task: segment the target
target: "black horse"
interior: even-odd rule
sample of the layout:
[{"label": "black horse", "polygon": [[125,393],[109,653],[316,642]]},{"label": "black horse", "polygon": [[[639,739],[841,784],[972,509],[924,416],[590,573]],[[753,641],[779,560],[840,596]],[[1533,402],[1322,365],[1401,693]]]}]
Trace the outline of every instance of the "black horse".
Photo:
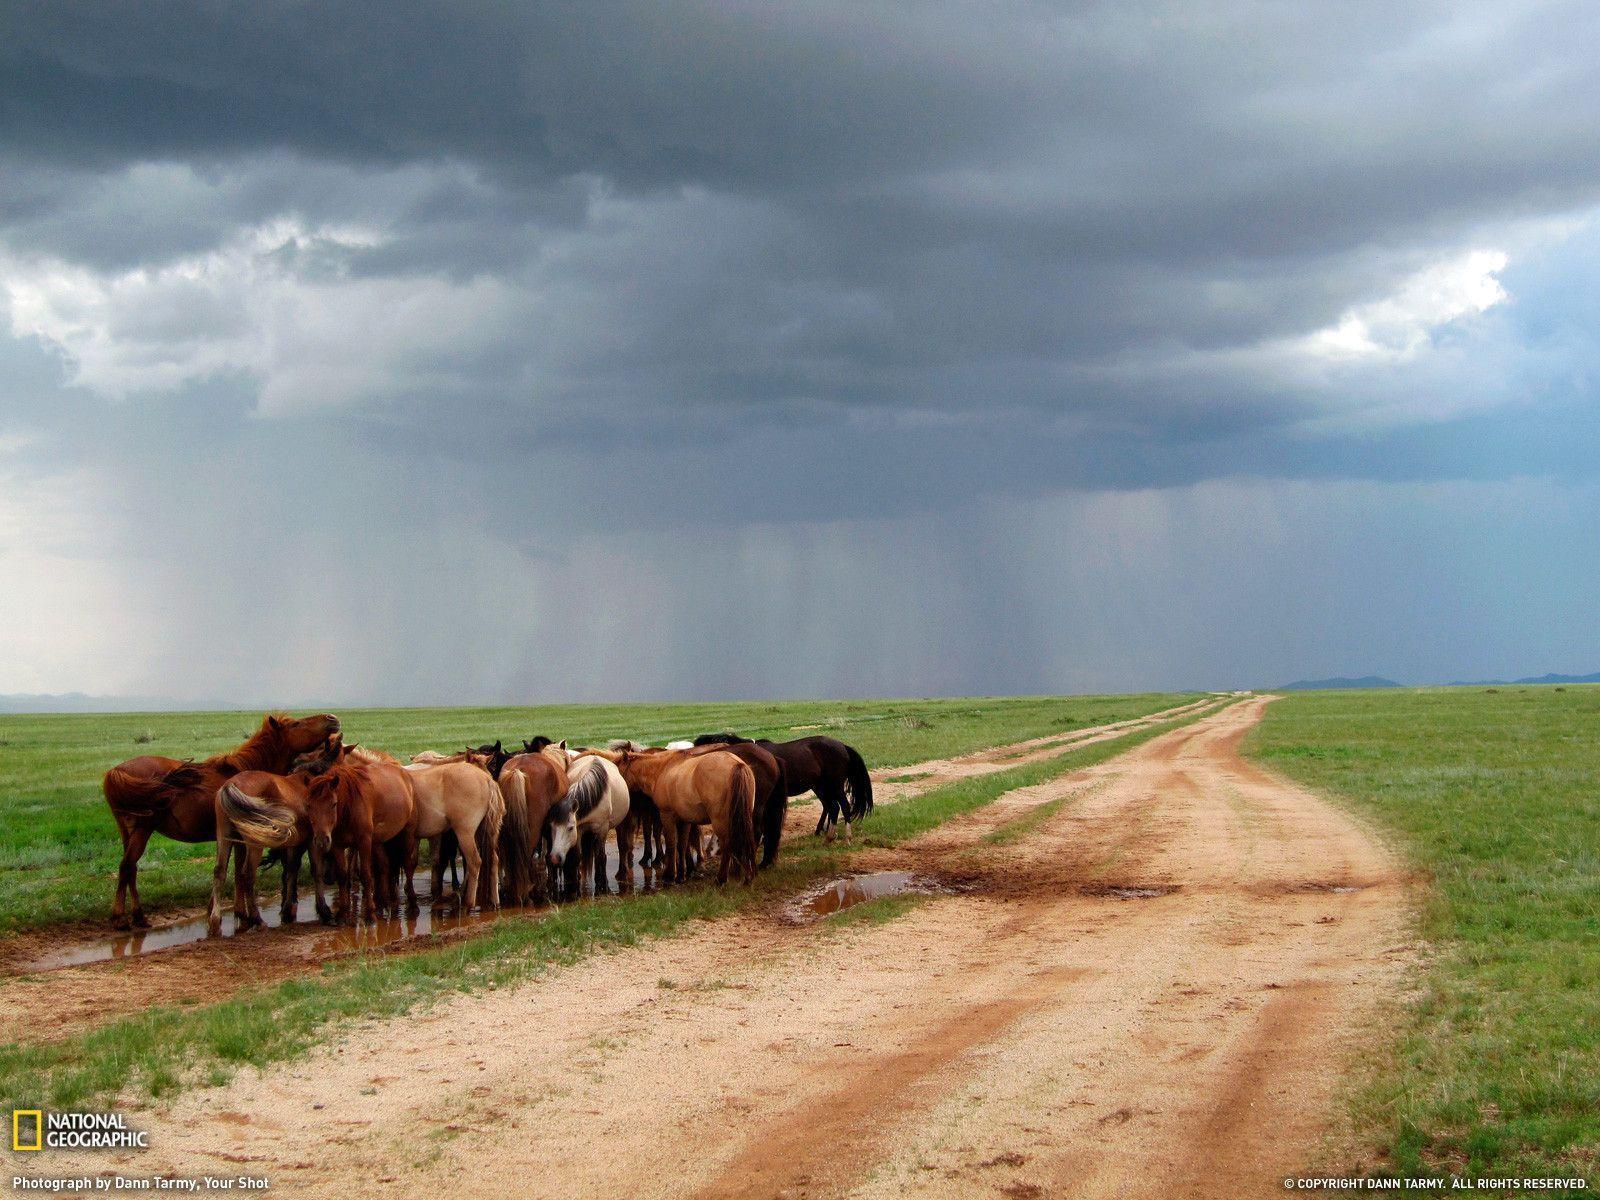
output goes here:
[{"label": "black horse", "polygon": [[[790,798],[813,790],[824,809],[815,830],[818,835],[831,830],[841,815],[848,823],[858,820],[873,809],[871,780],[863,758],[854,748],[834,738],[820,735],[779,743],[764,739],[755,739],[753,744],[769,753],[783,766],[785,791]],[[696,745],[721,744],[736,745],[753,741],[731,732],[702,734],[694,740]],[[784,806],[768,805],[767,818],[777,809],[780,828]]]}]

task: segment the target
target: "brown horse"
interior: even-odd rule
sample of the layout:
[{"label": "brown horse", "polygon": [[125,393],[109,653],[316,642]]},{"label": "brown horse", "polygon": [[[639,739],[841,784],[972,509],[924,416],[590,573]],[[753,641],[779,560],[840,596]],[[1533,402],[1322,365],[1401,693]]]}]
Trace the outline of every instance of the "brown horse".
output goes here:
[{"label": "brown horse", "polygon": [[[104,775],[103,791],[122,840],[123,850],[111,920],[114,928],[149,927],[137,890],[137,867],[152,834],[158,832],[174,840],[187,843],[209,842],[215,838],[215,794],[223,782],[245,770],[287,771],[296,757],[326,743],[341,728],[337,717],[327,714],[295,719],[275,714],[267,716],[256,733],[234,750],[198,763],[157,756],[139,756],[115,766]],[[131,893],[132,912],[125,905]]]},{"label": "brown horse", "polygon": [[[217,790],[215,820],[217,847],[208,924],[211,936],[221,933],[222,893],[230,853],[235,859],[235,929],[241,931],[264,924],[257,902],[255,881],[264,848],[283,852],[280,917],[285,925],[296,921],[299,864],[311,834],[307,794],[311,781],[337,760],[337,747],[330,744],[331,756],[283,775],[257,771],[240,772]],[[317,914],[326,923],[333,919],[324,896],[322,873],[313,872]]]},{"label": "brown horse", "polygon": [[[388,863],[396,861],[415,866],[414,816],[417,805],[410,774],[396,763],[373,757],[357,757],[359,750],[311,781],[306,791],[311,838],[313,872],[320,876],[324,859],[331,854],[338,878],[339,894],[335,918],[353,925],[356,920],[353,892],[354,877],[359,873],[367,923],[375,922],[380,906],[399,913]],[[383,896],[375,889],[375,859],[386,882]],[[408,870],[408,902],[414,904],[415,898]]]},{"label": "brown horse", "polygon": [[776,860],[787,810],[789,796],[784,765],[775,755],[751,741],[723,745],[701,745],[688,753],[705,753],[715,750],[734,754],[749,765],[754,776],[756,790],[752,818],[763,849],[759,867],[768,867]]},{"label": "brown horse", "polygon": [[510,904],[547,900],[551,894],[550,875],[542,860],[547,851],[540,848],[548,842],[547,826],[551,811],[567,793],[568,782],[565,751],[547,741],[539,750],[511,756],[501,765],[498,780],[506,811],[502,842]]},{"label": "brown horse", "polygon": [[710,823],[720,846],[718,884],[725,884],[734,866],[747,884],[755,875],[755,843],[752,813],[755,791],[754,776],[749,766],[732,753],[654,750],[617,752],[615,762],[628,786],[650,796],[659,810],[668,853],[667,878],[676,883],[687,878],[687,855],[690,826]]}]

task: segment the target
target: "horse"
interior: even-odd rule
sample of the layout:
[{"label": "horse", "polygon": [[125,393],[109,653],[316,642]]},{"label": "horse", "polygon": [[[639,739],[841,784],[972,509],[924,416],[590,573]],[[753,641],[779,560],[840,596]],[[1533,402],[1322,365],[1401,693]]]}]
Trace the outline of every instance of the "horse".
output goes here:
[{"label": "horse", "polygon": [[567,758],[564,751],[545,738],[542,749],[510,756],[499,769],[498,782],[506,810],[502,849],[511,904],[523,904],[532,899],[548,899],[550,892],[548,872],[540,867],[544,854],[539,847],[549,841],[548,825],[551,810],[566,794],[568,786]]},{"label": "horse", "polygon": [[698,754],[693,751],[628,751],[619,752],[615,763],[628,786],[649,795],[660,812],[668,853],[667,875],[673,883],[686,880],[689,826],[697,824],[711,824],[720,845],[718,885],[726,884],[731,869],[736,867],[742,880],[748,884],[755,875],[755,843],[752,814],[756,786],[751,768],[734,754],[723,752]]},{"label": "horse", "polygon": [[[630,811],[633,827],[639,832],[641,846],[640,865],[648,870],[664,867],[667,861],[667,852],[660,815],[655,803],[649,796],[630,785]],[[622,752],[631,751],[642,752],[655,749],[627,739],[612,739],[605,750],[592,750],[587,752],[601,755],[616,764]]]},{"label": "horse", "polygon": [[137,867],[153,832],[184,843],[199,843],[215,839],[215,794],[224,781],[248,769],[285,773],[297,756],[327,742],[341,730],[338,718],[328,713],[297,719],[270,713],[250,738],[230,752],[197,763],[150,755],[134,757],[111,768],[103,778],[103,791],[122,840],[123,849],[111,919],[112,928],[147,928],[149,924],[137,890]]},{"label": "horse", "polygon": [[[357,921],[352,892],[355,877],[359,872],[367,924],[374,923],[381,906],[399,915],[390,866],[397,859],[407,864],[408,909],[416,907],[412,875],[415,861],[415,833],[416,797],[411,776],[393,759],[368,751],[354,751],[311,781],[306,791],[314,875],[321,875],[323,858],[331,853],[338,871],[339,893],[335,917],[351,925]],[[374,859],[379,861],[385,883],[384,896],[375,887]]]},{"label": "horse", "polygon": [[[338,760],[342,749],[337,735],[332,736],[322,751],[298,757],[287,775],[261,771],[243,771],[225,782],[216,792],[214,820],[217,846],[207,930],[212,937],[220,934],[223,884],[230,856],[235,857],[235,911],[237,932],[264,925],[257,901],[255,881],[263,850],[271,849],[281,857],[282,865],[280,920],[291,925],[297,917],[299,864],[310,833],[307,792],[310,782]],[[321,874],[314,873],[317,915],[326,922],[332,918],[323,894]]]},{"label": "horse", "polygon": [[[618,882],[629,879],[632,860],[632,826],[630,788],[614,764],[603,755],[568,750],[567,791],[550,811],[550,863],[568,863],[567,881],[570,889],[577,891],[583,878],[590,878],[596,895],[610,892],[605,875],[605,845],[607,836],[615,830],[618,844]],[[571,870],[573,848],[577,848],[576,871]]]},{"label": "horse", "polygon": [[[413,762],[401,768],[410,775],[416,798],[412,837],[432,839],[437,847],[446,831],[453,833],[466,864],[465,886],[455,894],[457,909],[500,907],[499,882],[499,843],[506,810],[501,790],[493,776],[469,753],[436,762]],[[433,896],[436,904],[443,898],[444,855],[435,859]]]},{"label": "horse", "polygon": [[[852,747],[834,738],[818,735],[780,743],[758,738],[753,744],[771,753],[783,766],[787,796],[791,797],[812,791],[816,793],[823,810],[814,833],[832,838],[835,825],[842,813],[845,826],[845,838],[849,839],[851,824],[871,812],[873,805],[871,778],[861,755]],[[748,743],[752,740],[731,732],[701,734],[695,741],[696,745],[719,745],[727,747]]]},{"label": "horse", "polygon": [[692,753],[723,751],[735,754],[752,769],[756,788],[753,816],[762,851],[759,867],[770,867],[776,860],[788,806],[789,792],[784,764],[772,752],[749,740],[735,743],[711,744],[695,747],[690,743]]}]

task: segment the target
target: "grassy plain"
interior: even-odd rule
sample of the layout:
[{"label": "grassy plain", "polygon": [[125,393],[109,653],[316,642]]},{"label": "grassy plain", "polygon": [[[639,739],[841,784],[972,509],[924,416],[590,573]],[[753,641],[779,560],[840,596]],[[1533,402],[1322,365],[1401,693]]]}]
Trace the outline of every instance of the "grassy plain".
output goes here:
[{"label": "grassy plain", "polygon": [[1271,704],[1249,747],[1264,764],[1340,798],[1396,836],[1402,849],[1432,880],[1420,921],[1433,950],[1393,1042],[1363,1068],[1350,1100],[1358,1143],[1377,1148],[1378,1159],[1341,1165],[1357,1168],[1392,1166],[1411,1176],[1450,1172],[1476,1176],[1600,1176],[1600,686],[1298,693]]},{"label": "grassy plain", "polygon": [[[871,766],[894,766],[1133,717],[1182,703],[1191,696],[1151,695],[918,700],[341,710],[347,739],[407,756],[424,748],[452,748],[503,738],[509,742],[541,733],[585,745],[623,736],[654,743],[721,728],[782,740],[825,731],[855,744]],[[109,766],[140,753],[202,758],[237,746],[260,722],[259,712],[0,716],[0,934],[67,921],[101,918],[108,910],[121,846],[100,792],[100,777]],[[212,850],[178,843],[153,837],[140,869],[140,890],[148,912],[196,904],[209,888]]]}]

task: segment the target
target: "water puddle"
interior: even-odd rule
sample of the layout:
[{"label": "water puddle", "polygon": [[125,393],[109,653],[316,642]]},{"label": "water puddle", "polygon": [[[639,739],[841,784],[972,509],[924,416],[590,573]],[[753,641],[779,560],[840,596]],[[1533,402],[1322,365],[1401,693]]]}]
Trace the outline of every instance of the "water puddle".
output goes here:
[{"label": "water puddle", "polygon": [[886,871],[840,879],[800,898],[791,906],[791,916],[798,921],[816,920],[868,901],[899,894],[932,894],[940,890],[936,885],[907,871]]},{"label": "water puddle", "polygon": [[1178,885],[1152,884],[1143,885],[1097,885],[1082,889],[1087,895],[1124,900],[1133,900],[1157,898],[1172,894],[1179,890]]},{"label": "water puddle", "polygon": [[[431,906],[431,870],[418,873],[416,882],[420,911],[415,917],[403,917],[354,926],[319,926],[309,880],[303,878],[295,923],[320,930],[320,934],[304,946],[303,953],[314,958],[386,946],[392,943],[491,924],[501,917],[544,910],[538,906],[504,907],[501,911],[459,914],[447,903],[435,912]],[[206,917],[150,929],[121,933],[102,939],[61,948],[18,967],[18,974],[44,972],[99,962],[138,957],[204,941],[209,937]],[[620,886],[616,879],[617,851],[613,845],[607,848],[606,875],[608,888],[614,893],[621,889],[649,894],[657,889],[659,871],[634,862],[629,880]],[[258,900],[267,929],[282,925],[277,896],[262,894]],[[226,939],[238,936],[232,905],[231,883],[224,899],[228,907],[222,921],[220,937]],[[582,897],[594,895],[588,880],[582,880],[580,890]],[[334,901],[333,889],[328,889],[329,904]]]}]

